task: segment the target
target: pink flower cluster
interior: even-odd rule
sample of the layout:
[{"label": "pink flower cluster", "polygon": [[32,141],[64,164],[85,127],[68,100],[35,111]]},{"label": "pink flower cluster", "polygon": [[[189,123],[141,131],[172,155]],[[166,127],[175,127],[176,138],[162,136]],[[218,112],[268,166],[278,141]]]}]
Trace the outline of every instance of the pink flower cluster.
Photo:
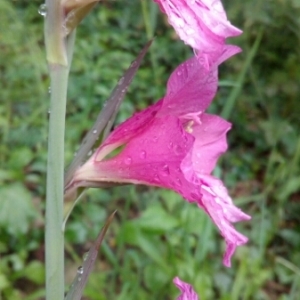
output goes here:
[{"label": "pink flower cluster", "polygon": [[160,6],[161,10],[167,14],[170,22],[183,40],[194,48],[196,55],[177,67],[171,75],[168,81],[165,96],[156,103],[142,111],[135,114],[116,128],[85,164],[76,171],[72,182],[73,186],[92,186],[96,182],[113,182],[151,185],[170,189],[180,194],[190,203],[194,203],[208,214],[218,228],[226,243],[226,249],[223,261],[224,265],[231,266],[230,260],[237,246],[247,243],[247,238],[235,230],[233,223],[250,219],[250,217],[235,207],[226,189],[220,180],[211,175],[220,155],[227,150],[226,134],[232,125],[220,117],[205,113],[216,93],[218,85],[218,66],[234,54],[240,52],[240,48],[225,44],[225,38],[240,34],[240,30],[232,26],[228,21],[220,0],[155,0]]},{"label": "pink flower cluster", "polygon": [[[116,128],[85,164],[75,172],[74,182],[77,182],[77,186],[88,186],[90,182],[113,182],[151,185],[171,189],[182,195],[187,201],[195,203],[207,213],[216,224],[225,240],[227,247],[223,261],[226,266],[230,266],[230,259],[236,247],[247,242],[247,238],[236,231],[231,223],[251,218],[234,206],[225,188],[220,180],[210,175],[220,155],[227,150],[226,135],[231,126],[228,122],[217,116],[204,113],[216,93],[218,81],[218,65],[231,56],[240,51],[237,46],[225,45],[217,60],[212,62],[211,66],[208,70],[201,65],[196,57],[191,58],[176,68],[168,80],[166,95],[156,103],[142,111],[134,115]],[[108,154],[122,146],[121,151],[113,157],[107,158]]]}]

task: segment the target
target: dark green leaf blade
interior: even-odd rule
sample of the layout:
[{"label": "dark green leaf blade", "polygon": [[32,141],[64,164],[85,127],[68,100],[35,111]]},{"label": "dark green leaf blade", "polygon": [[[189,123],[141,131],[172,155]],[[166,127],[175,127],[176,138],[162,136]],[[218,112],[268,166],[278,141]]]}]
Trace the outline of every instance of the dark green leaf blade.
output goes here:
[{"label": "dark green leaf blade", "polygon": [[98,253],[100,246],[116,212],[115,210],[109,217],[104,226],[100,232],[94,244],[89,251],[84,261],[83,265],[79,267],[70,289],[68,293],[65,298],[65,300],[80,300],[82,296],[84,288],[87,282],[89,276],[94,266]]}]

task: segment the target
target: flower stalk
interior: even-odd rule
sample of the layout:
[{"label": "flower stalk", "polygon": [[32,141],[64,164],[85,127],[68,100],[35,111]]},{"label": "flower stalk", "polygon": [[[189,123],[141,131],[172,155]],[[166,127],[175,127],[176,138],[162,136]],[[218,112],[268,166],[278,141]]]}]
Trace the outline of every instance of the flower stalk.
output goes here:
[{"label": "flower stalk", "polygon": [[50,115],[49,120],[48,143],[47,173],[46,202],[45,247],[46,281],[46,300],[57,300],[64,299],[64,234],[62,226],[63,222],[64,182],[64,150],[65,118],[69,67],[71,60],[74,37],[66,39],[63,32],[64,18],[64,13],[60,0],[46,0],[45,28],[44,28],[46,52],[50,78],[50,89],[51,93],[50,100]]},{"label": "flower stalk", "polygon": [[58,300],[64,298],[64,233],[62,228],[63,220],[63,210],[64,170],[64,143],[65,121],[66,99],[67,91],[68,67],[57,64],[49,67],[51,82],[50,117],[49,122],[48,147],[47,180],[46,205],[45,253],[46,255],[46,300]]}]

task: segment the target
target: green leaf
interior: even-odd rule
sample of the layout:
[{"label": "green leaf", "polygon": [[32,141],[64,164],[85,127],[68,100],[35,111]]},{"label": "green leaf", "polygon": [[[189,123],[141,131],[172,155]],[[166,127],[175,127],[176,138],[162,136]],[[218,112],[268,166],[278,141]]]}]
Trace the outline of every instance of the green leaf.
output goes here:
[{"label": "green leaf", "polygon": [[0,226],[4,226],[10,234],[15,235],[22,233],[23,234],[28,231],[30,222],[32,218],[35,214],[35,210],[32,204],[31,196],[27,189],[23,185],[16,183],[9,186],[5,187],[0,190]]},{"label": "green leaf", "polygon": [[150,231],[160,233],[165,233],[168,231],[173,229],[179,225],[179,221],[174,217],[170,214],[165,211],[161,205],[153,205],[148,207],[146,211],[142,214],[142,216],[136,220],[133,221],[134,225],[146,231]]}]

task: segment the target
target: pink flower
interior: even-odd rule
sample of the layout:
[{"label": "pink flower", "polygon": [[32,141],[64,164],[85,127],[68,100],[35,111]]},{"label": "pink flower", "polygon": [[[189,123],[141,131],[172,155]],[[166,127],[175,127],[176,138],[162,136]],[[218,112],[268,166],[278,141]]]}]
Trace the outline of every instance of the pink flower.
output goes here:
[{"label": "pink flower", "polygon": [[[207,213],[216,224],[225,240],[227,246],[223,262],[226,266],[230,266],[230,259],[236,247],[247,242],[247,238],[236,231],[231,223],[251,218],[234,206],[225,188],[220,180],[210,175],[220,155],[227,150],[226,134],[231,126],[228,122],[217,116],[204,113],[215,95],[217,88],[218,76],[217,72],[219,64],[239,51],[239,47],[231,46],[224,46],[221,54],[212,64],[208,72],[199,62],[198,59],[194,57],[181,64],[171,75],[167,84],[167,91],[165,96],[155,104],[134,115],[116,128],[86,163],[76,171],[72,186],[91,186],[95,182],[115,182],[152,185],[171,189],[182,195],[189,202],[194,202]],[[112,157],[107,157],[112,151],[120,148],[119,153]]]},{"label": "pink flower", "polygon": [[176,299],[179,300],[198,300],[198,296],[197,295],[190,284],[188,284],[180,280],[179,277],[175,277],[177,278],[174,278],[173,282],[176,286],[181,292],[181,295]]},{"label": "pink flower", "polygon": [[212,61],[210,61],[212,54],[218,55],[224,44],[226,38],[236,36],[242,33],[242,31],[231,25],[227,18],[225,11],[220,0],[154,0],[160,7],[163,12],[167,14],[169,22],[183,41],[194,49],[196,53],[201,54],[202,62],[207,69]]}]

